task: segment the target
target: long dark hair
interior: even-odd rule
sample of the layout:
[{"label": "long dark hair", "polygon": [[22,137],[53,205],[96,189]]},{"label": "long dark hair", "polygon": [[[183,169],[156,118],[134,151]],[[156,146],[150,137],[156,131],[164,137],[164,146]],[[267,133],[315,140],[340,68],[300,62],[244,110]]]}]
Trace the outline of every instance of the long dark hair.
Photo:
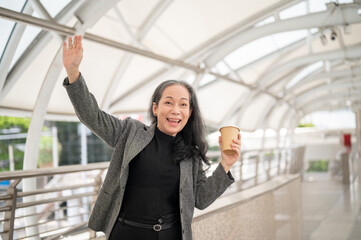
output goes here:
[{"label": "long dark hair", "polygon": [[188,90],[190,97],[190,108],[192,112],[186,124],[182,130],[176,135],[175,145],[173,153],[173,157],[175,162],[179,162],[185,159],[192,158],[197,159],[201,158],[204,163],[210,165],[209,159],[206,156],[208,145],[205,139],[204,132],[205,134],[205,125],[201,115],[196,95],[194,90],[191,85],[183,81],[173,80],[168,80],[161,83],[155,90],[152,96],[148,113],[152,123],[157,123],[157,117],[153,113],[153,102],[158,106],[160,100],[164,89],[170,86],[175,85],[179,85],[183,86]]}]

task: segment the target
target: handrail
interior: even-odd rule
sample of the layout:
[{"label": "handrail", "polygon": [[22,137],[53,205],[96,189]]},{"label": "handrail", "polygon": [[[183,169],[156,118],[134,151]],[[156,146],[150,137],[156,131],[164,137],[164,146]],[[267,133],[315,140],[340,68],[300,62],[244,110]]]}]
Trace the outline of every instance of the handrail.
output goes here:
[{"label": "handrail", "polygon": [[[47,239],[53,239],[57,236],[65,236],[75,230],[77,225],[85,227],[86,222],[75,222],[68,226],[64,226],[64,221],[72,217],[85,220],[82,216],[86,216],[90,213],[101,185],[102,181],[101,175],[109,166],[109,162],[101,162],[99,163],[91,163],[87,165],[73,165],[63,166],[56,168],[50,168],[8,172],[0,172],[0,181],[7,180],[11,180],[11,185],[8,189],[6,194],[0,196],[0,203],[6,201],[5,205],[0,206],[0,226],[2,239],[15,239],[14,232],[19,231],[18,237],[25,234],[25,239],[32,236],[26,236],[24,229],[29,226],[20,225],[14,226],[15,219],[17,219],[17,224],[23,218],[32,216],[42,220],[33,226],[40,227],[50,222],[56,222],[60,225],[56,229],[63,229],[63,233],[49,234],[53,232],[42,227],[41,234],[48,232],[49,236]],[[296,162],[304,161],[297,154],[298,148],[270,148],[266,149],[249,149],[242,152],[240,160],[233,166],[231,171],[235,178],[236,182],[226,191],[225,195],[250,188],[267,181],[281,174],[294,173],[294,166],[302,166]],[[75,185],[73,184],[63,185],[60,187],[47,187],[27,192],[23,192],[16,187],[24,178],[36,178],[45,179],[43,177],[59,175],[52,181],[61,181],[68,178],[61,177],[67,174],[84,173],[91,174],[92,182],[89,182],[89,176],[84,179]],[[28,215],[22,214],[18,211],[31,206],[44,207],[44,211],[33,213]],[[209,151],[206,156],[213,157],[218,157],[221,155],[220,151]],[[37,199],[29,202],[23,202],[22,199],[30,196],[35,196]],[[84,208],[84,211],[75,215],[69,214],[69,211],[78,210]],[[90,231],[90,238],[95,238],[95,232]],[[71,195],[63,194],[67,191],[72,191]],[[71,203],[64,206],[60,206],[60,203]],[[71,177],[81,176],[83,175],[74,175]],[[210,169],[206,174],[210,174]],[[47,218],[52,215],[51,219]]]},{"label": "handrail", "polygon": [[28,178],[34,177],[47,176],[62,174],[74,173],[79,172],[95,170],[104,170],[108,168],[109,164],[109,162],[101,162],[97,163],[90,163],[86,165],[72,165],[62,166],[55,168],[48,168],[29,170],[17,170],[10,172],[0,172],[0,181],[9,180]]},{"label": "handrail", "polygon": [[[0,172],[0,181],[7,180],[12,181],[5,195],[0,196],[0,204],[5,201],[5,204],[0,207],[0,233],[2,239],[18,239],[33,237],[25,234],[25,227],[37,227],[40,229],[39,234],[51,233],[56,230],[63,229],[66,231],[73,228],[74,224],[69,225],[67,222],[72,219],[83,219],[89,216],[102,182],[101,175],[109,167],[109,162],[102,162],[98,163],[93,163],[86,165],[71,165],[52,168],[7,172]],[[51,179],[54,183],[48,186],[59,186],[60,183],[62,187],[54,187],[39,189],[27,192],[23,192],[18,185],[24,178],[39,178],[39,180],[44,180],[49,176],[56,176],[60,176]],[[74,179],[77,184],[65,184],[61,181],[66,181],[70,177],[63,178],[66,174],[83,173],[88,175],[73,175],[69,177],[84,176],[77,180]],[[37,206],[37,210],[43,207],[44,211],[28,214],[23,214],[23,209],[31,206]],[[34,217],[38,218],[38,223],[30,225],[23,225],[23,219],[27,217]],[[26,203],[23,199],[32,195],[36,199]],[[53,230],[49,231],[48,225],[54,222],[59,226],[52,225]],[[66,204],[64,208],[59,208],[62,202]],[[78,207],[74,209],[74,202]],[[18,220],[15,227],[15,219]],[[85,227],[86,222],[83,223]]]},{"label": "handrail", "polygon": [[30,196],[33,195],[49,193],[54,192],[65,190],[70,190],[85,187],[90,187],[98,185],[95,183],[89,183],[87,184],[81,184],[64,187],[55,188],[47,189],[42,189],[29,192],[25,193],[22,192],[18,193],[18,197]]}]

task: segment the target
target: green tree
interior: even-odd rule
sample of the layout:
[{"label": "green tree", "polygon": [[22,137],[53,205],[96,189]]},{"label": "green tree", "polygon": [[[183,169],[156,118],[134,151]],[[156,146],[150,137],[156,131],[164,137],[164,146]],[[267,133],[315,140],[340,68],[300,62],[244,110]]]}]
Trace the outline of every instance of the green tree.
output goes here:
[{"label": "green tree", "polygon": [[[17,139],[0,140],[0,171],[9,171],[10,168],[9,163],[9,144],[13,145],[14,160],[15,164],[15,169],[23,169],[23,164],[24,152],[18,149],[16,146],[20,146],[25,143],[26,139],[24,138],[20,138]],[[0,135],[5,135],[19,133],[27,133],[29,126],[30,122],[30,118],[20,118],[16,117],[0,116]]]}]

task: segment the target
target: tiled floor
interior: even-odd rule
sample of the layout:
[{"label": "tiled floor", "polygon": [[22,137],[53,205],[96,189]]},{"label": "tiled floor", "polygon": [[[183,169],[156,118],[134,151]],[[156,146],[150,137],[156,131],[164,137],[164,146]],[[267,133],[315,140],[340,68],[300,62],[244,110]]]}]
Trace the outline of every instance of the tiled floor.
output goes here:
[{"label": "tiled floor", "polygon": [[355,169],[353,180],[349,185],[342,184],[341,178],[332,178],[326,173],[308,173],[304,175],[303,190],[303,231],[305,240],[352,240],[361,239],[361,173]]}]

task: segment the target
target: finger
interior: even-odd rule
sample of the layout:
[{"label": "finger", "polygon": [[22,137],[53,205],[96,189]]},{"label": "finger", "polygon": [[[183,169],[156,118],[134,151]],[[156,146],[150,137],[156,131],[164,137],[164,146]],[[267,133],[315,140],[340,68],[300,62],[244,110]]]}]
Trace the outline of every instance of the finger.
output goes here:
[{"label": "finger", "polygon": [[232,149],[236,149],[240,151],[241,145],[237,143],[234,143],[230,146],[232,146]]},{"label": "finger", "polygon": [[63,43],[63,55],[67,50],[67,44],[65,40]]},{"label": "finger", "polygon": [[241,136],[239,133],[237,139],[233,139],[233,142],[239,144],[240,146],[241,142]]},{"label": "finger", "polygon": [[238,145],[242,144],[240,143],[242,142],[238,139],[233,139],[233,143],[237,144]]},{"label": "finger", "polygon": [[238,144],[233,144],[231,145],[233,150],[233,148],[241,149],[239,148],[242,147]]},{"label": "finger", "polygon": [[76,34],[74,37],[74,43],[73,48],[76,49],[77,49],[78,41],[78,39],[76,38],[78,38]]},{"label": "finger", "polygon": [[73,47],[72,41],[72,37],[69,37],[68,40],[68,49],[72,49]]},{"label": "finger", "polygon": [[232,144],[232,149],[237,152],[235,153],[237,156],[238,158],[240,155],[240,147],[238,146],[233,146]]},{"label": "finger", "polygon": [[81,50],[82,48],[82,37],[80,34],[78,37],[78,46]]}]

